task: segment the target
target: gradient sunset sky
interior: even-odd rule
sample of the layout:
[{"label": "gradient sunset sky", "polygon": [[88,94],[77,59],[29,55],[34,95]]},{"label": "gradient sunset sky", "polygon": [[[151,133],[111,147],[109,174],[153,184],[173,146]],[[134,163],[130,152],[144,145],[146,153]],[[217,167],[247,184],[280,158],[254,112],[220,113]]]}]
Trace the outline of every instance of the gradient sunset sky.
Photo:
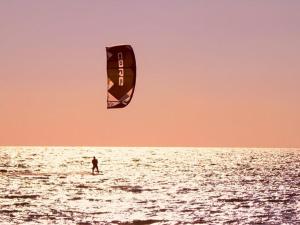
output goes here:
[{"label": "gradient sunset sky", "polygon": [[[143,146],[213,146],[258,147],[300,147],[300,1],[293,0],[279,1],[196,1],[192,0],[122,1],[53,0],[49,1],[29,0],[25,1],[4,0],[0,2],[0,145]],[[137,61],[137,86],[131,103],[124,109],[106,110],[107,79],[105,47],[119,44],[129,44],[133,46]]]}]

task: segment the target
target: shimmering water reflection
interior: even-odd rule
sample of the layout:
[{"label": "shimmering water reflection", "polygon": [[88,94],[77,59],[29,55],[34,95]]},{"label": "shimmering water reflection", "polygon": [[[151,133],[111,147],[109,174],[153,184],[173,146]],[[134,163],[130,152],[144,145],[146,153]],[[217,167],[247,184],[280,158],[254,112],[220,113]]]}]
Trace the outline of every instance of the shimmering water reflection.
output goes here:
[{"label": "shimmering water reflection", "polygon": [[[300,224],[300,149],[240,149],[218,148],[121,148],[65,147],[0,147],[0,218],[1,224],[34,224],[38,223],[65,224],[199,224],[216,224],[220,223],[237,224]],[[99,159],[100,175],[91,175],[91,160],[93,156]]]}]

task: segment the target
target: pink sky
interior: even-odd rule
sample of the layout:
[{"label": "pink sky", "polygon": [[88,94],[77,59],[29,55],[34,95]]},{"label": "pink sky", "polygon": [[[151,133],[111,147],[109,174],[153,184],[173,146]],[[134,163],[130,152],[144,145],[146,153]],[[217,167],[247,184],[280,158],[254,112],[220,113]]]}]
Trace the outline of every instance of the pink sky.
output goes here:
[{"label": "pink sky", "polygon": [[[249,147],[300,147],[300,1],[294,1],[174,1],[75,1],[33,1],[11,1],[0,1],[0,145],[73,145],[122,146],[226,146]],[[116,110],[106,110],[106,56],[105,47],[120,44],[131,44],[135,50],[137,62],[137,84],[134,97],[127,108]]]}]

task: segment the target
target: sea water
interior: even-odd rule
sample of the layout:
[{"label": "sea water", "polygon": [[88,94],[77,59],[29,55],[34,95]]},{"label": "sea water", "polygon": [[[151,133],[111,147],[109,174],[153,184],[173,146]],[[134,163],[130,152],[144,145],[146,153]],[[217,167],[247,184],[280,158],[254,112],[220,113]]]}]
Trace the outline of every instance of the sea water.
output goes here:
[{"label": "sea water", "polygon": [[[300,224],[300,149],[264,149],[242,148],[151,148],[69,147],[0,147],[0,224],[148,224]],[[92,165],[91,161],[93,156],[98,159],[100,174],[92,174]]]}]

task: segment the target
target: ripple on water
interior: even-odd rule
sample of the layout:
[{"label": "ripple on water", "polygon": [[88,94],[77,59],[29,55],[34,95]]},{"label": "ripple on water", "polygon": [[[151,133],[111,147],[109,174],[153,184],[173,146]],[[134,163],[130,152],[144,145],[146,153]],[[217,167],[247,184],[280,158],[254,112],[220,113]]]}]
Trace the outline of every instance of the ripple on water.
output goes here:
[{"label": "ripple on water", "polygon": [[123,191],[137,193],[142,193],[140,192],[144,191],[141,186],[111,186],[111,188],[116,189],[118,189]]},{"label": "ripple on water", "polygon": [[31,204],[27,202],[17,202],[13,204],[17,207],[29,206]]},{"label": "ripple on water", "polygon": [[125,225],[149,225],[154,223],[167,222],[164,220],[159,220],[149,219],[147,220],[136,220],[125,222],[120,221],[116,220],[111,221],[112,224]]},{"label": "ripple on water", "polygon": [[4,197],[4,198],[11,199],[36,199],[41,196],[37,195],[7,195],[5,196]]}]

